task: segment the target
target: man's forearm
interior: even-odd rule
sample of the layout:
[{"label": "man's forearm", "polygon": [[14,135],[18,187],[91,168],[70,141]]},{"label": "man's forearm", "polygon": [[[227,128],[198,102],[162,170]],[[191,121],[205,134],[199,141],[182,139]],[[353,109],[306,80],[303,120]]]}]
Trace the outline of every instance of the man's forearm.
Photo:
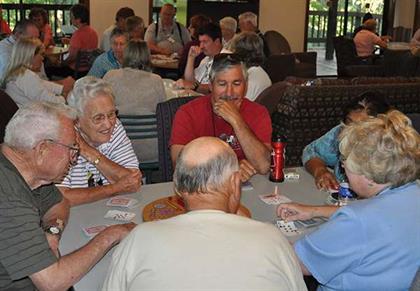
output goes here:
[{"label": "man's forearm", "polygon": [[112,246],[119,242],[119,238],[117,235],[104,231],[95,236],[89,243],[80,249],[59,259],[56,263],[41,271],[30,276],[31,279],[38,289],[43,290],[66,290],[81,279],[106,253],[110,250]]},{"label": "man's forearm", "polygon": [[243,120],[235,122],[232,126],[244,153],[247,159],[251,164],[255,168],[259,174],[265,174],[268,172],[270,165],[270,149],[258,139]]},{"label": "man's forearm", "polygon": [[184,72],[184,79],[191,82],[195,81],[194,70],[194,65],[195,57],[188,56],[187,61],[187,63]]}]

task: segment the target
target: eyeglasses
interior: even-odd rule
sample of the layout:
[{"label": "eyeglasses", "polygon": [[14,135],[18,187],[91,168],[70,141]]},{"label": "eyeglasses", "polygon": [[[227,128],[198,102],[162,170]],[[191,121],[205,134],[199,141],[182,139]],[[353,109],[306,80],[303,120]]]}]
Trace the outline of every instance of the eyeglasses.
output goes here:
[{"label": "eyeglasses", "polygon": [[100,124],[105,121],[106,117],[108,120],[112,120],[112,121],[116,119],[118,115],[118,110],[116,110],[106,114],[98,114],[90,118],[94,124]]},{"label": "eyeglasses", "polygon": [[230,53],[221,53],[214,56],[213,63],[223,62],[227,62],[233,64],[240,64],[242,60],[242,59],[238,54]]},{"label": "eyeglasses", "polygon": [[55,141],[51,139],[46,139],[48,142],[68,148],[70,150],[71,160],[75,160],[78,156],[80,151],[80,148],[77,146],[72,146],[68,145]]}]

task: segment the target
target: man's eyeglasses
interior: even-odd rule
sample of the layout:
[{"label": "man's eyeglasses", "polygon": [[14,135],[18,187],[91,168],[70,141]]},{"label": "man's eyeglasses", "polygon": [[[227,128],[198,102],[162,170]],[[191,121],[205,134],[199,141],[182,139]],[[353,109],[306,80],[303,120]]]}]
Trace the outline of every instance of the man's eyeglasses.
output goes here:
[{"label": "man's eyeglasses", "polygon": [[221,53],[214,56],[213,63],[224,62],[226,62],[234,64],[240,64],[242,60],[242,59],[238,54],[230,53]]},{"label": "man's eyeglasses", "polygon": [[79,155],[80,149],[79,147],[74,145],[72,146],[68,145],[55,141],[51,139],[47,139],[45,140],[51,143],[65,147],[69,149],[70,151],[72,161],[73,160]]},{"label": "man's eyeglasses", "polygon": [[110,112],[106,114],[100,113],[102,114],[98,114],[90,118],[94,124],[100,124],[105,121],[106,117],[108,120],[112,120],[112,121],[116,119],[118,115],[118,110],[116,110],[111,112]]}]

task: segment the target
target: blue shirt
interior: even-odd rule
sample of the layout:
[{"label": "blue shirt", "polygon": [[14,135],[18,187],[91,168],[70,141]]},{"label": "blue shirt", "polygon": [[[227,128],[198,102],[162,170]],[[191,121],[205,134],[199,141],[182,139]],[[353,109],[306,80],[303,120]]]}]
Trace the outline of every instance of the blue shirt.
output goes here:
[{"label": "blue shirt", "polygon": [[89,76],[94,76],[100,78],[102,78],[108,71],[121,68],[120,64],[113,54],[112,50],[103,53],[96,58],[89,72],[88,73]]},{"label": "blue shirt", "polygon": [[339,142],[338,137],[344,125],[342,124],[336,126],[319,138],[312,142],[304,148],[302,158],[302,162],[304,166],[310,159],[317,157],[324,161],[327,166],[334,169],[334,173],[338,181],[341,182],[347,180],[344,171],[341,167],[340,161]]},{"label": "blue shirt", "polygon": [[322,284],[317,290],[408,290],[411,283],[420,264],[420,184],[413,182],[394,189],[387,188],[376,196],[369,199],[359,200],[339,209],[329,220],[316,231],[306,236],[295,243],[295,250],[299,258],[316,279]]}]

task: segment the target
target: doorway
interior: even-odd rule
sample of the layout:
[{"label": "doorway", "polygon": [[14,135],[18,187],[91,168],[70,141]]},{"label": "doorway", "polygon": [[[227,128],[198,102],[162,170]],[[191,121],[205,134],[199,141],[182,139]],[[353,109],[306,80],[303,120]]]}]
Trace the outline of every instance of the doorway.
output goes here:
[{"label": "doorway", "polygon": [[362,24],[363,17],[367,12],[371,13],[378,23],[378,32],[383,31],[383,17],[385,0],[310,0],[308,3],[307,23],[307,41],[306,43],[307,51],[316,51],[318,56],[318,63],[317,65],[318,75],[325,76],[332,76],[336,75],[336,64],[332,41],[332,37],[343,35],[352,37],[354,29]]}]

